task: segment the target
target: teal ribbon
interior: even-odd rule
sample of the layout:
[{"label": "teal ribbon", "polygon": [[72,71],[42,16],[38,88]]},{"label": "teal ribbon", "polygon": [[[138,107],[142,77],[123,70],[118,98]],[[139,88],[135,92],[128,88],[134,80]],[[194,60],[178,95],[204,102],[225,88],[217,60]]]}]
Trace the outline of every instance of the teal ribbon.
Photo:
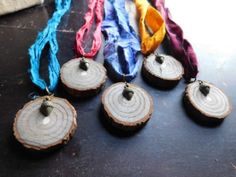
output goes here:
[{"label": "teal ribbon", "polygon": [[[36,40],[34,44],[29,48],[30,64],[30,71],[29,69],[31,79],[33,83],[43,90],[47,90],[47,89],[51,92],[55,89],[58,83],[60,72],[60,65],[59,63],[56,55],[58,51],[58,44],[56,36],[56,31],[59,24],[63,16],[68,10],[70,8],[71,0],[55,0],[55,7],[56,9],[51,18],[48,22],[46,27],[45,27],[43,31],[39,32]],[[49,78],[50,83],[47,87],[47,83],[40,77],[39,71],[40,63],[40,59],[42,52],[44,48],[47,43],[49,44],[49,62],[48,66]]]}]

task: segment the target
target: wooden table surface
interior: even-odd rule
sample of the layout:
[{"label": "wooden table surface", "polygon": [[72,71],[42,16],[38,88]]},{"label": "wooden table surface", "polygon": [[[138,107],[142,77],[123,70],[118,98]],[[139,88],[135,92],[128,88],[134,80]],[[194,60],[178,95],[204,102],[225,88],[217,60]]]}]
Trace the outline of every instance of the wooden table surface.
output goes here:
[{"label": "wooden table surface", "polygon": [[[35,7],[12,14],[0,17],[0,151],[0,177],[122,177],[236,177],[236,115],[235,111],[218,127],[205,127],[195,122],[187,116],[182,104],[182,95],[186,85],[183,80],[173,90],[165,91],[158,90],[145,83],[139,73],[137,78],[132,82],[147,90],[154,99],[155,110],[151,119],[145,127],[135,134],[127,135],[115,131],[103,121],[103,115],[100,111],[101,105],[100,94],[92,98],[84,100],[69,98],[60,87],[56,95],[68,98],[78,112],[78,128],[74,137],[68,145],[51,153],[37,154],[27,151],[18,144],[12,135],[12,125],[16,112],[29,100],[28,95],[32,92],[40,92],[30,81],[27,71],[29,67],[28,47],[33,43],[39,30],[43,29],[47,21],[51,17],[55,4],[50,0],[42,6]],[[236,98],[236,76],[235,72],[236,60],[236,30],[234,5],[231,0],[219,1],[208,1],[166,0],[174,18],[183,28],[186,36],[192,43],[198,56],[200,69],[199,79],[206,80],[223,89],[230,98],[234,109]],[[71,11],[64,16],[57,33],[60,49],[58,56],[61,65],[76,55],[73,50],[75,33],[83,22],[83,16],[87,8],[86,1],[73,0]],[[42,57],[41,73],[46,77],[47,70],[46,49]],[[102,50],[96,59],[103,63]],[[113,83],[108,79],[106,87]]]}]

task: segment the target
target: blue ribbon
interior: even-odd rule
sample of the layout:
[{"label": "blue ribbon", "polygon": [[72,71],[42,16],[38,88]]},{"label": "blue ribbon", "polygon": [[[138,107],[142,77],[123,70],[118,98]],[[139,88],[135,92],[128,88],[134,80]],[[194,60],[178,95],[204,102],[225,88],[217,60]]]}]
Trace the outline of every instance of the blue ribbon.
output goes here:
[{"label": "blue ribbon", "polygon": [[104,34],[105,38],[105,45],[104,49],[105,65],[107,66],[108,72],[114,76],[116,80],[123,80],[125,76],[126,81],[132,80],[137,74],[139,67],[142,61],[135,58],[140,51],[140,40],[131,25],[130,27],[128,14],[125,9],[125,0],[105,0],[104,6],[105,10],[105,17],[102,26],[102,30]]},{"label": "blue ribbon", "polygon": [[[60,22],[62,17],[70,7],[71,1],[72,0],[55,0],[55,5],[56,9],[51,18],[48,22],[46,27],[43,31],[39,32],[36,40],[34,44],[29,48],[30,64],[30,71],[29,69],[31,79],[34,84],[35,84],[43,90],[47,89],[48,88],[49,91],[53,91],[56,87],[58,83],[60,72],[60,65],[59,63],[56,55],[58,51],[58,44],[56,36],[56,29]],[[39,73],[40,61],[41,54],[43,49],[48,42],[50,47],[49,52],[49,63],[48,67],[50,84],[47,86],[47,83],[41,78]]]}]

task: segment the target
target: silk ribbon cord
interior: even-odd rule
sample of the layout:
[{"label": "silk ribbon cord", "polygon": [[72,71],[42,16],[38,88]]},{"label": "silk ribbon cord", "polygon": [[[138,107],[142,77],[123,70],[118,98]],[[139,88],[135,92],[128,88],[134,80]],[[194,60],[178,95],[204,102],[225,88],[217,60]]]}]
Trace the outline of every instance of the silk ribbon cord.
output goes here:
[{"label": "silk ribbon cord", "polygon": [[[58,44],[56,36],[56,29],[60,22],[62,17],[67,11],[70,8],[71,0],[55,0],[55,7],[56,9],[51,18],[48,22],[46,27],[45,27],[43,31],[39,32],[36,40],[34,44],[29,48],[30,64],[30,70],[29,70],[32,82],[36,85],[43,90],[49,89],[47,90],[52,91],[56,88],[59,79],[60,69],[60,65],[59,63],[56,55],[58,51]],[[49,78],[50,83],[48,87],[47,84],[40,76],[39,71],[40,63],[40,59],[42,52],[43,49],[48,42],[49,46],[49,66],[48,64]]]},{"label": "silk ribbon cord", "polygon": [[104,6],[105,8],[105,16],[104,20],[102,24],[102,30],[104,34],[105,40],[104,54],[105,58],[105,63],[108,68],[108,72],[110,71],[116,80],[123,80],[125,76],[126,81],[132,80],[137,74],[141,61],[136,58],[138,53],[140,52],[140,42],[139,38],[132,27],[130,25],[128,20],[129,20],[128,14],[125,9],[125,0],[105,0]]},{"label": "silk ribbon cord", "polygon": [[186,81],[190,81],[191,79],[195,79],[198,73],[198,63],[196,55],[193,48],[189,42],[187,41],[189,40],[184,39],[183,32],[183,31],[179,25],[172,20],[171,15],[169,9],[165,7],[165,0],[153,0],[153,2],[156,7],[160,12],[165,20],[166,26],[166,30],[171,48],[172,54],[172,55],[180,61],[184,67],[185,70],[184,77]]},{"label": "silk ribbon cord", "polygon": [[[91,58],[95,56],[99,50],[101,46],[102,42],[101,35],[101,28],[103,17],[103,8],[104,0],[90,0],[88,6],[88,10],[84,17],[85,22],[84,25],[80,28],[76,34],[76,50],[78,54],[86,57]],[[83,44],[86,35],[92,27],[93,23],[93,21],[96,21],[96,28],[94,32],[92,46],[89,52],[87,53],[84,51]]]},{"label": "silk ribbon cord", "polygon": [[165,28],[165,24],[164,20],[161,15],[156,9],[151,6],[147,0],[134,0],[137,9],[139,13],[140,18],[139,19],[139,28],[141,39],[141,49],[143,54],[149,54],[155,51],[164,39],[166,31]]}]

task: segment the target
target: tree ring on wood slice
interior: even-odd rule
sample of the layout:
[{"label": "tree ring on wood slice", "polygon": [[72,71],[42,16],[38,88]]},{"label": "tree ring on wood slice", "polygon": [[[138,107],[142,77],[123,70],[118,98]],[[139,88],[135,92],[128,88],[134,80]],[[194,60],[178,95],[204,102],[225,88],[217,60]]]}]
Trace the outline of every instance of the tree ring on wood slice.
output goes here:
[{"label": "tree ring on wood slice", "polygon": [[62,98],[55,97],[51,97],[51,101],[54,108],[48,117],[44,116],[40,111],[40,107],[46,97],[40,97],[36,99],[25,104],[23,108],[17,112],[15,119],[13,127],[14,135],[16,138],[24,147],[35,150],[46,150],[51,149],[60,145],[66,144],[71,138],[74,134],[77,127],[77,120],[76,122],[77,115],[75,110],[73,106],[66,100]]},{"label": "tree ring on wood slice", "polygon": [[157,55],[153,54],[150,54],[146,59],[145,57],[142,67],[142,74],[144,78],[145,78],[147,82],[156,87],[163,89],[168,89],[172,88],[178,84],[178,83],[181,79],[184,73],[184,71],[183,67],[181,63],[171,56],[167,55],[159,55],[158,53],[158,56],[163,58],[163,62],[158,62],[156,59]]},{"label": "tree ring on wood slice", "polygon": [[[106,70],[104,66],[101,64],[92,60],[92,59],[81,58],[77,58],[69,61],[62,66],[61,71],[61,80],[63,85],[67,91],[67,92],[73,96],[80,97],[84,97],[94,95],[100,91],[103,85],[104,85],[107,78],[106,74]],[[86,70],[80,67],[80,62],[83,60],[88,63],[88,67]]]},{"label": "tree ring on wood slice", "polygon": [[232,107],[230,102],[228,98],[224,93],[224,92],[212,84],[206,82],[200,81],[203,82],[207,87],[208,85],[210,89],[209,92],[206,96],[205,94],[201,92],[200,87],[199,80],[188,85],[185,90],[184,99],[185,106],[188,112],[195,118],[199,121],[203,122],[204,123],[218,123],[220,122],[230,114],[232,110]]},{"label": "tree ring on wood slice", "polygon": [[125,87],[126,83],[119,82],[110,86],[110,87],[105,90],[102,96],[102,102],[103,110],[107,119],[111,124],[120,129],[127,130],[134,130],[141,127],[143,125],[149,120],[152,114],[153,110],[153,101],[150,95],[143,89],[137,86],[132,84],[128,84],[133,93],[132,98],[129,100],[123,96],[123,91]]}]

